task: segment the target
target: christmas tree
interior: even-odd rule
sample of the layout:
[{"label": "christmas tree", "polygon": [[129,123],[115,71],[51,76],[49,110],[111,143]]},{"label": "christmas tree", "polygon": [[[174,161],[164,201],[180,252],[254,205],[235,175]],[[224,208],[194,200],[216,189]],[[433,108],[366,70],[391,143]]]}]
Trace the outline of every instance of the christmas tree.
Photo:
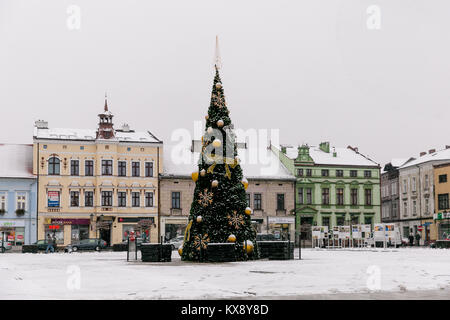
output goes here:
[{"label": "christmas tree", "polygon": [[192,177],[196,184],[183,246],[180,250],[182,260],[197,261],[203,261],[209,243],[235,243],[236,259],[241,260],[252,258],[257,258],[257,251],[254,247],[256,243],[256,232],[251,224],[251,209],[247,207],[246,190],[248,183],[243,174],[238,157],[233,127],[225,100],[224,92],[219,73],[219,67],[217,62],[215,66],[216,72],[212,89],[211,101],[206,118],[206,125],[205,132],[202,138],[202,148],[198,165],[198,171],[192,173]]}]

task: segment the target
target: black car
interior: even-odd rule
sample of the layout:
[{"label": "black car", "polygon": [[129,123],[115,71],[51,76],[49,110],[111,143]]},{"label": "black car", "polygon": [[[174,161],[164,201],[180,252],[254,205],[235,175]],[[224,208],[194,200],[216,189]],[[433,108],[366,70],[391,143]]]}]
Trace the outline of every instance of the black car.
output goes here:
[{"label": "black car", "polygon": [[100,251],[105,248],[107,247],[107,242],[101,239],[85,239],[75,243],[67,246],[66,245],[65,252],[75,252],[79,250],[91,250]]}]

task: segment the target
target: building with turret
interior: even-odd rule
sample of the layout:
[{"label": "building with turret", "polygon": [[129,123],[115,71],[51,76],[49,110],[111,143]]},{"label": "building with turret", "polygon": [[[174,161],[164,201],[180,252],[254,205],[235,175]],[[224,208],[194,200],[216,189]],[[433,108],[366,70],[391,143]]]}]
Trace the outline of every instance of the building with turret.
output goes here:
[{"label": "building with turret", "polygon": [[124,125],[119,129],[114,128],[113,115],[110,111],[105,97],[104,111],[98,115],[99,121],[97,129],[84,129],[50,128],[46,121],[36,121],[34,130],[33,161],[33,172],[38,178],[38,197],[37,238],[44,239],[48,233],[55,234],[58,244],[65,245],[90,238],[100,238],[106,241],[109,245],[121,242],[126,239],[130,231],[139,231],[139,223],[144,219],[146,223],[153,222],[148,235],[151,241],[156,242],[158,238],[158,174],[162,172],[162,141],[149,131],[138,132],[130,129],[129,125]]}]

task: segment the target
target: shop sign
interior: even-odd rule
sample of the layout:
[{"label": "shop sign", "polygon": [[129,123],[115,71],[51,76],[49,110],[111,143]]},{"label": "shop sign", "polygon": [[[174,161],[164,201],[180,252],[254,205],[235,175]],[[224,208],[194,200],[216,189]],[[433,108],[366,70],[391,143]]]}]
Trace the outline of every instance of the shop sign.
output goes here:
[{"label": "shop sign", "polygon": [[450,212],[439,212],[441,213],[433,214],[434,221],[435,220],[450,219]]},{"label": "shop sign", "polygon": [[21,220],[16,220],[18,221],[12,220],[0,220],[0,227],[25,227],[25,221]]},{"label": "shop sign", "polygon": [[48,191],[48,207],[58,207],[60,206],[60,202],[59,191]]},{"label": "shop sign", "polygon": [[68,225],[89,225],[90,223],[90,219],[68,219],[52,218],[51,220],[51,224]]},{"label": "shop sign", "polygon": [[118,220],[118,222],[123,223],[137,223],[142,220],[150,220],[152,223],[153,225],[154,221],[154,217],[119,217]]},{"label": "shop sign", "polygon": [[252,223],[256,223],[261,224],[263,223],[263,219],[251,219]]},{"label": "shop sign", "polygon": [[274,224],[284,224],[295,223],[295,217],[268,217],[268,222]]}]

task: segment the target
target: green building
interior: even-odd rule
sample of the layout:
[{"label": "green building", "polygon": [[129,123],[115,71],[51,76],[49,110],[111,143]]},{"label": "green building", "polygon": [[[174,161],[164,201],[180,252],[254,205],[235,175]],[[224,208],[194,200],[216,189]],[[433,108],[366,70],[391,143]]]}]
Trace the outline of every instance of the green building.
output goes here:
[{"label": "green building", "polygon": [[302,238],[309,240],[311,235],[309,226],[314,225],[333,227],[338,225],[371,224],[380,223],[381,219],[380,192],[380,166],[369,158],[358,152],[358,148],[330,148],[329,142],[323,142],[318,147],[303,145],[297,148],[289,146],[271,146],[272,151],[277,154],[280,160],[296,178],[296,229],[310,232],[302,233]]}]

